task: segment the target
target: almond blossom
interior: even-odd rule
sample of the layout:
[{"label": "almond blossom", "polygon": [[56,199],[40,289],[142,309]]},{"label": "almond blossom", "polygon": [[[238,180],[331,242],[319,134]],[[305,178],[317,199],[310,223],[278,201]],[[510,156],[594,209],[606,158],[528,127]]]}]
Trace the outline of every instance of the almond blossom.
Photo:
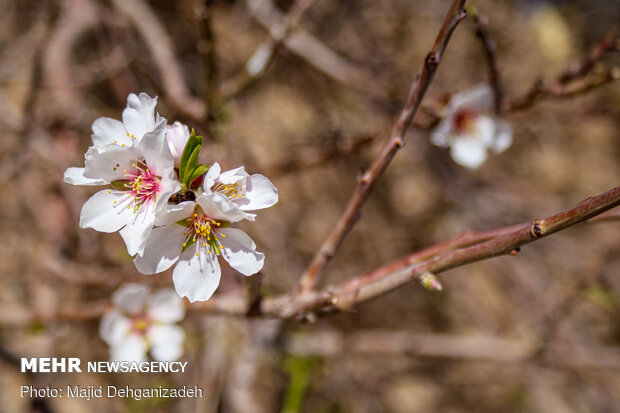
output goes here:
[{"label": "almond blossom", "polygon": [[474,169],[480,166],[487,159],[489,150],[495,153],[500,153],[507,149],[512,143],[512,130],[509,124],[493,115],[493,90],[487,85],[479,85],[469,90],[453,95],[446,109],[446,115],[431,134],[431,142],[436,146],[450,147],[450,153],[454,161],[463,166]]},{"label": "almond blossom", "polygon": [[[232,170],[221,172],[221,168],[218,163],[214,163],[205,175],[203,186],[205,193],[218,193],[224,196],[232,203],[244,211],[253,211],[267,208],[273,206],[278,200],[278,194],[277,190],[270,180],[264,176],[257,174],[249,175],[242,166]],[[249,220],[254,221],[255,214],[247,214]]]},{"label": "almond blossom", "polygon": [[183,329],[175,324],[183,319],[185,315],[185,309],[182,301],[178,295],[170,289],[163,289],[151,293],[148,287],[140,284],[126,284],[117,290],[112,297],[114,308],[103,316],[99,328],[100,334],[103,339],[110,347],[110,360],[115,361],[144,361],[149,350],[153,359],[159,361],[175,361],[182,355],[185,336]]},{"label": "almond blossom", "polygon": [[105,146],[91,146],[85,156],[85,167],[81,176],[70,169],[65,174],[65,182],[77,185],[112,184],[112,188],[99,191],[84,204],[80,217],[80,227],[90,228],[103,232],[114,232],[119,230],[126,244],[130,255],[142,254],[146,240],[155,223],[157,214],[164,208],[170,196],[179,190],[180,186],[175,177],[173,160],[165,138],[166,119],[161,118],[152,130],[144,133],[139,141],[131,145],[110,144]]},{"label": "almond blossom", "polygon": [[189,127],[175,120],[174,124],[166,126],[166,139],[176,167],[179,167],[180,159],[182,155],[184,149],[190,137]]},{"label": "almond blossom", "polygon": [[147,241],[143,255],[135,258],[134,262],[138,270],[144,274],[152,274],[164,271],[176,263],[173,273],[173,280],[177,293],[182,297],[187,297],[191,302],[208,300],[217,288],[220,282],[221,270],[218,260],[219,255],[232,267],[244,275],[249,276],[261,270],[264,264],[264,254],[256,251],[256,245],[243,230],[228,227],[231,224],[248,218],[248,214],[219,193],[203,193],[198,194],[196,201],[186,201],[174,206],[169,206],[166,212],[158,221],[159,226],[152,231]]}]

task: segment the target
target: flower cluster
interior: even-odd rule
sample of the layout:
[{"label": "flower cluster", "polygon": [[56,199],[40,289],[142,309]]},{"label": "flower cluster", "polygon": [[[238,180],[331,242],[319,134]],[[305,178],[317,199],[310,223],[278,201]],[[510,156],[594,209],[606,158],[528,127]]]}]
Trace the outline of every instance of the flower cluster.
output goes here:
[{"label": "flower cluster", "polygon": [[199,164],[199,154],[204,140],[178,121],[171,125],[155,111],[157,100],[143,93],[138,96],[130,94],[121,121],[108,118],[98,118],[92,125],[92,146],[86,151],[84,168],[68,168],[63,181],[76,185],[107,185],[106,189],[99,191],[84,204],[80,216],[80,226],[103,232],[119,231],[138,270],[145,275],[162,272],[176,264],[173,273],[173,280],[177,293],[191,302],[208,300],[219,285],[221,272],[218,260],[219,255],[239,272],[247,276],[257,273],[264,266],[264,254],[256,251],[256,246],[247,233],[230,225],[243,220],[255,221],[254,211],[270,207],[278,201],[278,192],[271,182],[263,175],[249,175],[243,167],[223,172],[218,162],[210,166]]},{"label": "flower cluster", "polygon": [[445,110],[445,115],[443,119],[431,134],[431,142],[436,146],[450,147],[450,154],[455,162],[465,167],[473,169],[477,168],[487,159],[489,150],[495,153],[500,153],[507,149],[512,143],[512,130],[509,124],[493,115],[493,90],[487,85],[483,84],[463,92],[453,95]]}]

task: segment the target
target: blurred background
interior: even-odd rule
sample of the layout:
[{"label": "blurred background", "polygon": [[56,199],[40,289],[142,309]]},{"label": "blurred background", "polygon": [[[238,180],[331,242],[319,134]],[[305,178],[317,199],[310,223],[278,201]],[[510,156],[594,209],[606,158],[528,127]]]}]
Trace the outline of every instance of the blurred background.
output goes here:
[{"label": "blurred background", "polygon": [[[266,296],[290,291],[341,214],[353,190],[360,170],[369,166],[384,141],[449,7],[449,1],[365,0],[268,1],[58,0],[2,0],[0,19],[0,177],[4,193],[0,207],[0,401],[2,412],[435,412],[620,412],[620,233],[617,221],[582,224],[523,248],[516,257],[500,257],[441,273],[444,292],[436,293],[411,284],[345,312],[305,323],[192,313],[181,323],[188,335],[183,360],[190,362],[187,375],[136,375],[67,374],[27,376],[20,373],[15,356],[79,357],[84,361],[108,359],[108,349],[99,336],[97,314],[115,289],[129,281],[171,287],[171,271],[148,278],[137,273],[118,234],[103,234],[77,227],[81,206],[95,190],[62,183],[65,168],[82,165],[93,121],[101,115],[119,119],[130,92],[160,96],[157,111],[171,122],[179,119],[207,137],[202,162],[219,162],[225,170],[244,164],[248,172],[266,174],[280,190],[280,204],[260,213],[255,224],[243,226],[266,256],[262,287]],[[620,84],[611,82],[575,97],[539,100],[523,110],[507,112],[505,118],[514,128],[514,145],[473,171],[454,164],[447,150],[428,143],[435,110],[449,95],[489,80],[484,51],[469,18],[456,30],[405,147],[398,154],[363,209],[363,215],[324,274],[322,286],[336,284],[471,228],[492,228],[550,215],[618,185],[620,170]],[[524,95],[538,79],[553,80],[611,30],[619,28],[620,4],[613,0],[552,1],[480,0],[470,3],[488,18],[488,32],[496,44],[502,85],[507,98]],[[19,385],[109,384],[140,386],[202,386],[205,398],[184,400],[62,399],[35,401],[19,398]],[[243,293],[246,280],[224,265],[219,294]],[[593,75],[619,63],[617,51],[607,54],[592,70]],[[75,315],[61,319],[45,316],[70,307]]]}]

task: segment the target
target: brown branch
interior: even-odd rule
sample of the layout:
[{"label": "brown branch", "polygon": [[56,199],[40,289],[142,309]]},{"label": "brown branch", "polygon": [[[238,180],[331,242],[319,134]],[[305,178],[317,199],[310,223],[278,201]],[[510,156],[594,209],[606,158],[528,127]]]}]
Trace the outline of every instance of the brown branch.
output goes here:
[{"label": "brown branch", "polygon": [[496,114],[500,113],[502,109],[503,91],[500,80],[500,72],[497,61],[496,54],[496,47],[495,43],[491,38],[487,30],[488,20],[486,17],[475,13],[473,16],[473,21],[476,28],[475,32],[478,39],[479,37],[484,50],[488,68],[489,76],[489,82],[494,92],[494,109]]},{"label": "brown branch", "polygon": [[408,99],[396,123],[386,144],[372,166],[360,178],[354,193],[345,210],[332,232],[319,249],[308,269],[303,274],[300,281],[300,293],[304,294],[312,290],[317,283],[322,272],[358,218],[360,210],[377,181],[382,175],[398,150],[404,145],[406,132],[412,121],[439,64],[451,35],[456,26],[466,15],[463,9],[465,0],[454,0],[445,18],[431,51],[427,55],[421,71],[411,88]]},{"label": "brown branch", "polygon": [[590,75],[597,63],[609,52],[617,49],[618,36],[612,31],[590,49],[588,54],[580,60],[568,66],[556,79],[548,81],[537,80],[527,92],[513,98],[504,100],[502,107],[503,112],[511,112],[525,109],[542,99],[565,98],[581,94],[620,78],[620,69],[616,67],[605,69],[597,74]]}]

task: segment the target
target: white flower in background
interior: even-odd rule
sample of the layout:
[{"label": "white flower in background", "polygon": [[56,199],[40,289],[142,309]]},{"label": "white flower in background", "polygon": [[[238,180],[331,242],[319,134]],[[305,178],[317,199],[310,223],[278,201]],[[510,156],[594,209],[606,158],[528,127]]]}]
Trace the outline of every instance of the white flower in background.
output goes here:
[{"label": "white flower in background", "polygon": [[176,121],[173,125],[166,125],[166,139],[168,143],[170,151],[174,160],[176,168],[179,166],[180,159],[186,144],[190,136],[190,132],[188,127],[180,122]]},{"label": "white flower in background", "polygon": [[[95,147],[104,147],[110,145],[114,145],[122,147],[130,147],[139,142],[146,133],[151,132],[160,121],[159,115],[155,113],[155,107],[157,102],[157,98],[150,98],[146,93],[141,93],[137,96],[132,93],[127,97],[127,105],[122,114],[122,122],[117,120],[105,117],[98,118],[93,122],[91,138]],[[68,168],[65,174],[65,182],[77,185],[101,185],[107,183],[99,179],[87,179],[83,176],[84,168]]]},{"label": "white flower in background", "polygon": [[173,273],[173,280],[177,293],[182,297],[187,297],[191,302],[208,300],[217,288],[220,281],[221,271],[217,256],[221,255],[234,269],[247,276],[253,275],[262,269],[264,262],[264,254],[256,251],[256,245],[246,233],[239,229],[229,228],[229,224],[248,218],[247,214],[218,193],[201,193],[195,201],[187,201],[169,208],[157,223],[161,226],[154,229],[149,236],[143,255],[133,260],[137,268],[142,274],[152,274],[164,271],[176,263]]},{"label": "white flower in background", "polygon": [[[260,174],[249,175],[245,170],[243,166],[222,173],[219,163],[214,163],[210,168],[204,178],[203,187],[205,193],[218,193],[224,196],[232,203],[244,211],[252,211],[270,207],[277,203],[278,199],[278,191],[268,178]],[[255,214],[248,214],[248,219],[254,221]]]},{"label": "white flower in background", "polygon": [[469,168],[478,168],[487,158],[489,149],[495,153],[500,153],[507,149],[512,143],[512,130],[509,124],[493,115],[493,90],[487,85],[479,85],[469,90],[453,95],[446,109],[446,115],[440,123],[433,131],[431,135],[431,142],[436,146],[450,147],[450,152],[453,160],[459,164]]},{"label": "white flower in background", "polygon": [[185,334],[183,329],[175,324],[183,319],[185,315],[185,310],[182,300],[172,289],[164,289],[151,293],[148,287],[140,284],[126,284],[117,290],[112,297],[114,308],[103,316],[99,328],[101,337],[110,347],[110,359],[114,361],[144,361],[149,350],[153,359],[159,361],[174,361],[182,356]]},{"label": "white flower in background", "polygon": [[120,230],[130,255],[142,254],[147,238],[155,223],[156,215],[164,209],[170,196],[180,189],[180,184],[175,180],[174,163],[165,138],[165,128],[166,120],[161,118],[153,130],[145,133],[138,142],[132,145],[120,146],[115,144],[90,147],[85,156],[85,165],[83,176],[74,175],[69,169],[65,174],[65,181],[75,185],[112,184],[113,188],[99,191],[84,204],[80,217],[80,227],[109,233]]}]

